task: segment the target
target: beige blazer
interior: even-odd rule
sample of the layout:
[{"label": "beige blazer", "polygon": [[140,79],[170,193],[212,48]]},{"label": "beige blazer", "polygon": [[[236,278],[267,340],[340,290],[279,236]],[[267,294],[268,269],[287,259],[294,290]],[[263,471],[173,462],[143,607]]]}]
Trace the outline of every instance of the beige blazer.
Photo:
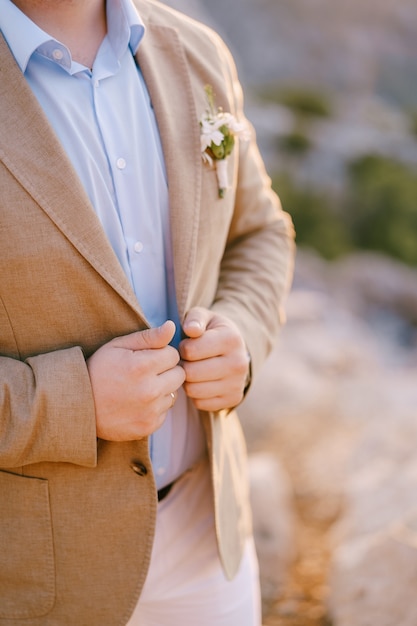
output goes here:
[{"label": "beige blazer", "polygon": [[[84,359],[109,339],[147,327],[145,316],[116,258],[80,182],[6,45],[0,36],[0,539],[0,625],[124,626],[133,610],[146,576],[153,539],[157,501],[147,441],[113,443],[96,439],[94,405]],[[241,92],[229,54],[215,34],[153,1],[136,0],[147,30],[137,58],[149,89],[162,138],[169,183],[171,222],[178,304],[181,318],[194,305],[208,306],[231,317],[239,325],[251,353],[254,376],[269,351],[281,319],[280,304],[288,285],[293,250],[291,225],[271,190],[253,139],[236,147],[228,165],[232,187],[223,199],[218,199],[216,173],[201,161],[198,121],[205,109],[204,85],[212,84],[219,104],[242,119]],[[206,430],[212,470],[219,554],[226,574],[232,578],[239,564],[242,544],[250,526],[245,475],[245,448],[237,415],[201,414]]]}]

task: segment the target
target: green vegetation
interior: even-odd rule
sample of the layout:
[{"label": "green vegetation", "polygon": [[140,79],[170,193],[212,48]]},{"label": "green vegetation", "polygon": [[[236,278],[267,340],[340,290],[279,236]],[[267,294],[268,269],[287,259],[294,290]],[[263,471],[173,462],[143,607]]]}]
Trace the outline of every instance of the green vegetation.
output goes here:
[{"label": "green vegetation", "polygon": [[268,86],[261,89],[260,94],[261,98],[280,104],[286,107],[298,116],[307,117],[329,117],[331,114],[331,107],[328,95],[324,92],[311,89],[307,87],[288,87],[284,88],[275,86]]},{"label": "green vegetation", "polygon": [[413,135],[415,135],[417,138],[417,110],[413,110],[410,114],[411,122],[411,128]]},{"label": "green vegetation", "polygon": [[417,172],[396,161],[371,155],[362,158],[351,164],[349,169],[350,183],[345,212],[345,218],[355,247],[381,251],[412,265],[417,265]]},{"label": "green vegetation", "polygon": [[286,135],[279,139],[279,149],[290,155],[300,156],[304,154],[312,147],[310,139],[308,137],[308,128],[310,123],[313,118],[322,117],[330,117],[331,113],[330,101],[326,93],[305,87],[296,86],[283,88],[275,85],[267,86],[260,90],[259,94],[261,98],[281,105],[289,109],[294,116],[294,122],[293,129]]},{"label": "green vegetation", "polygon": [[279,147],[284,151],[289,154],[293,155],[300,156],[304,154],[312,147],[311,142],[305,133],[303,133],[301,129],[295,129],[294,131],[282,137],[278,141]]},{"label": "green vegetation", "polygon": [[[338,196],[324,189],[300,187],[290,172],[296,172],[303,159],[313,147],[308,130],[314,119],[331,117],[332,113],[332,96],[325,91],[303,86],[293,86],[269,85],[260,90],[260,97],[288,108],[294,116],[293,128],[286,135],[278,138],[277,147],[289,164],[287,171],[274,177],[273,184],[281,199],[285,209],[292,215],[297,233],[297,244],[313,247],[326,259],[334,259],[356,249],[372,250],[387,254],[413,266],[417,266],[417,170],[394,160],[375,155],[370,155],[359,158],[347,165],[345,191]],[[417,109],[409,111],[413,134],[417,137]]]},{"label": "green vegetation", "polygon": [[273,185],[280,198],[285,210],[291,214],[296,231],[297,244],[306,246],[316,249],[325,259],[332,260],[348,252],[351,248],[350,236],[335,204],[335,200],[324,192],[320,192],[306,188],[297,187],[286,174],[273,178]]},{"label": "green vegetation", "polygon": [[346,194],[342,200],[338,200],[324,191],[320,192],[314,190],[297,188],[288,176],[277,176],[273,181],[274,187],[280,196],[284,207],[292,216],[296,227],[298,244],[313,247],[325,258],[334,259],[353,249],[365,249],[378,251],[387,254],[413,266],[417,266],[417,172],[401,163],[374,155],[369,155],[352,162],[348,169],[348,182]]}]

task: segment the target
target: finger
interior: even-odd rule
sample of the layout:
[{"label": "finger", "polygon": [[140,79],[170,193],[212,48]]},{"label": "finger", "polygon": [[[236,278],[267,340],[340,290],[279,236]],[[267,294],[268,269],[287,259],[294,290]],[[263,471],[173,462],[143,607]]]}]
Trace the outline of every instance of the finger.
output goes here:
[{"label": "finger", "polygon": [[113,344],[118,347],[136,351],[142,350],[157,349],[163,348],[169,344],[173,338],[175,333],[175,325],[173,321],[169,320],[158,327],[142,330],[114,339]]},{"label": "finger", "polygon": [[177,391],[183,384],[185,380],[185,373],[184,368],[178,365],[166,371],[159,374],[158,379],[159,389],[159,393],[164,396],[170,397],[171,392],[175,394],[175,400],[177,396]]},{"label": "finger", "polygon": [[205,331],[207,327],[212,316],[212,312],[202,307],[193,307],[187,314],[184,320],[183,325],[183,330],[185,334],[189,337],[194,338],[200,337]]},{"label": "finger", "polygon": [[184,389],[188,397],[190,398],[197,409],[206,410],[220,410],[237,406],[241,401],[243,397],[243,390],[242,385],[237,384],[223,385],[221,381],[210,381],[212,382],[184,384]]},{"label": "finger", "polygon": [[189,337],[181,341],[179,347],[179,351],[182,359],[189,362],[198,361],[220,357],[231,351],[229,344],[231,344],[227,329],[217,328],[213,330],[207,330],[202,336],[193,338]]},{"label": "finger", "polygon": [[180,358],[179,351],[170,345],[168,345],[162,348],[131,351],[126,351],[128,362],[133,372],[135,372],[138,377],[154,374],[162,374],[165,372],[170,370],[179,364]]},{"label": "finger", "polygon": [[240,402],[236,402],[232,399],[226,397],[220,396],[212,396],[214,397],[192,398],[190,399],[197,410],[206,411],[219,411],[231,408],[237,405]]},{"label": "finger", "polygon": [[215,397],[224,395],[224,391],[227,391],[227,387],[225,390],[219,381],[213,380],[215,381],[188,382],[187,380],[184,384],[184,389],[188,397],[194,399],[201,399],[205,398],[207,399]]},{"label": "finger", "polygon": [[213,381],[225,378],[230,374],[230,369],[227,360],[221,357],[216,357],[207,359],[195,361],[182,361],[182,366],[185,372],[186,381],[190,383],[195,382]]}]

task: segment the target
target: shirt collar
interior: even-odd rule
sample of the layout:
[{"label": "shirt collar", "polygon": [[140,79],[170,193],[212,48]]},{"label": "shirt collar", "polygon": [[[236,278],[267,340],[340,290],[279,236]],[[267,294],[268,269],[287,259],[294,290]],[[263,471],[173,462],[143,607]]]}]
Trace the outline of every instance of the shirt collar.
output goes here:
[{"label": "shirt collar", "polygon": [[[71,57],[68,49],[40,28],[23,13],[17,7],[11,0],[0,0],[0,28],[22,72],[25,72],[30,58],[35,51],[40,49],[43,53],[56,49],[56,42],[61,53],[58,58],[52,58],[67,69],[71,64]],[[130,0],[107,0],[108,40],[118,60],[129,45],[133,55],[135,54],[143,37],[145,30],[144,24]],[[52,56],[48,52],[46,56]]]},{"label": "shirt collar", "polygon": [[[111,25],[113,21],[112,14],[113,12],[120,25],[124,29],[128,28],[129,44],[132,54],[135,54],[144,35],[145,29],[144,25],[136,9],[130,0],[107,0],[108,21]],[[120,8],[119,12],[116,8]]]},{"label": "shirt collar", "polygon": [[52,38],[35,24],[9,0],[0,0],[0,27],[7,42],[22,72],[25,72],[29,60],[34,51],[40,46],[48,41]]}]

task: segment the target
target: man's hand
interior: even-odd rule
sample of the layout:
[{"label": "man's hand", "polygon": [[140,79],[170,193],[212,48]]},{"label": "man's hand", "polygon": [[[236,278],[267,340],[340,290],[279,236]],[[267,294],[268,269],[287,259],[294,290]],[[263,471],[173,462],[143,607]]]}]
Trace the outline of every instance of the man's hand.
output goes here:
[{"label": "man's hand", "polygon": [[174,399],[172,395],[183,383],[185,376],[183,368],[178,365],[180,355],[176,349],[168,345],[175,333],[175,326],[172,321],[168,321],[162,326],[134,333],[114,339],[100,348],[88,359],[87,364],[95,402],[97,437],[113,441],[125,441],[143,438],[155,431],[161,426]]},{"label": "man's hand", "polygon": [[199,306],[190,310],[185,319],[183,326],[184,333],[188,336],[180,344],[179,349],[186,376],[184,387],[187,395],[191,398],[198,409],[212,411],[230,408],[238,405],[242,399],[249,369],[249,359],[244,341],[237,326],[230,319]]}]

